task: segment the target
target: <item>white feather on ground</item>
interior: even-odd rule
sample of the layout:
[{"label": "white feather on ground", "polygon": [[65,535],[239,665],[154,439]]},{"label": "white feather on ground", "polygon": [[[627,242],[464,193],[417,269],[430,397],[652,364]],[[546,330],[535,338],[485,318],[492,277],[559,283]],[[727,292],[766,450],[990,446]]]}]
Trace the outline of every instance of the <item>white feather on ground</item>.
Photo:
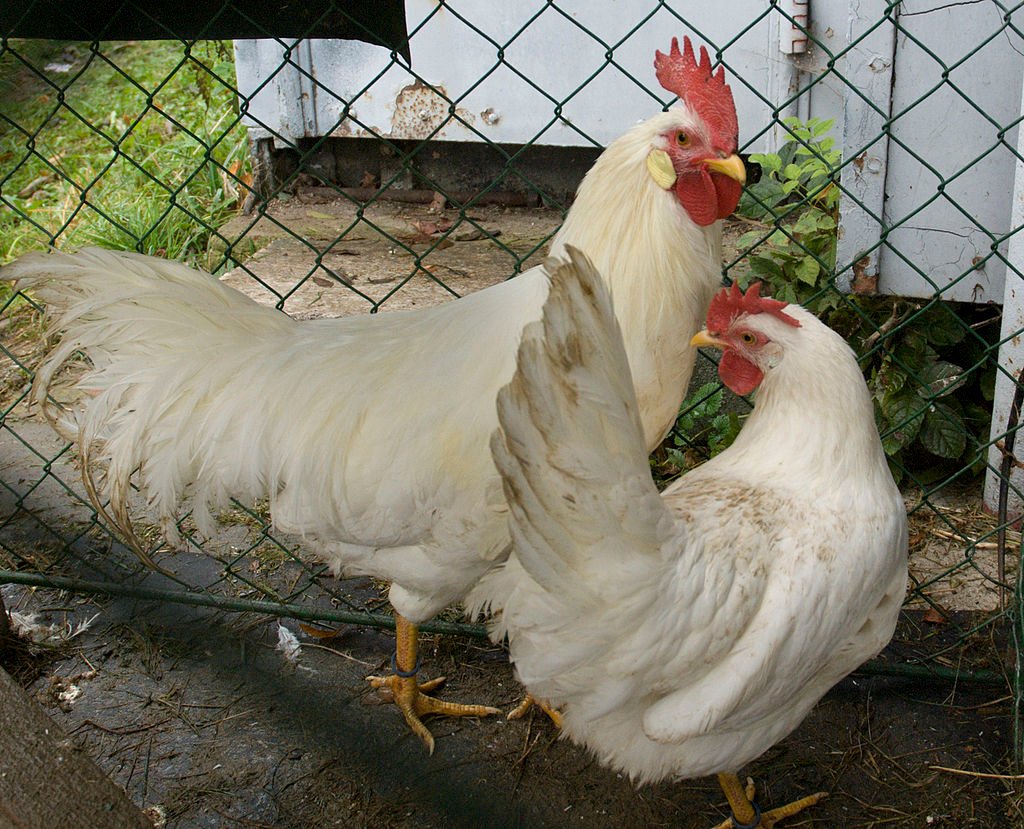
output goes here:
[{"label": "white feather on ground", "polygon": [[301,650],[301,644],[296,635],[279,622],[277,626],[277,643],[276,650],[282,653],[287,661],[297,663]]},{"label": "white feather on ground", "polygon": [[35,613],[24,613],[13,611],[8,614],[11,621],[11,627],[15,635],[35,644],[56,645],[73,639],[90,629],[100,614],[96,613],[92,617],[74,624],[66,622],[62,624],[42,622],[40,615]]}]

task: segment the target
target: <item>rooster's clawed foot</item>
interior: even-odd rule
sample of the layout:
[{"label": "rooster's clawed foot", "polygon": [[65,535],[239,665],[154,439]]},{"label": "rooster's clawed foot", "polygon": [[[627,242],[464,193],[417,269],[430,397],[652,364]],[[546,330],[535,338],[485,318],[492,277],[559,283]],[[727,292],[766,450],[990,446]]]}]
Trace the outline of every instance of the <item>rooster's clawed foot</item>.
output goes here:
[{"label": "rooster's clawed foot", "polygon": [[366,678],[374,688],[379,690],[398,706],[411,730],[422,740],[432,755],[434,748],[434,738],[420,719],[428,715],[438,715],[458,717],[479,717],[500,714],[499,709],[490,706],[457,704],[436,699],[425,693],[437,689],[445,680],[444,676],[421,683],[417,681],[416,675],[420,666],[418,655],[418,630],[416,625],[396,612],[396,649],[392,666],[393,674],[385,676],[370,676]]},{"label": "rooster's clawed foot", "polygon": [[393,674],[386,676],[370,676],[366,677],[373,688],[380,690],[385,698],[389,698],[398,706],[411,730],[422,740],[432,755],[434,748],[434,738],[420,718],[429,715],[438,715],[458,717],[479,717],[500,714],[499,709],[489,706],[460,704],[441,700],[428,696],[426,692],[434,690],[446,680],[444,676],[420,683],[413,677],[405,677]]}]

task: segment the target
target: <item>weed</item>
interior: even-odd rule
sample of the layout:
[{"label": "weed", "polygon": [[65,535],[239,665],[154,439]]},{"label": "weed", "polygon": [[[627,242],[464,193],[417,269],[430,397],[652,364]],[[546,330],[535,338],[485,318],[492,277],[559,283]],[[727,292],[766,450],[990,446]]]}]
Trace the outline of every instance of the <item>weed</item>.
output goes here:
[{"label": "weed", "polygon": [[235,189],[246,161],[246,133],[237,111],[230,46],[216,42],[164,42],[81,44],[46,44],[34,41],[8,41],[0,54],[0,178],[0,262],[51,244],[74,247],[90,244],[181,259],[193,259],[205,251],[207,237],[231,216],[237,197]]},{"label": "weed", "polygon": [[658,479],[664,482],[714,456],[729,446],[738,434],[741,427],[741,418],[737,412],[724,409],[724,388],[716,380],[704,384],[694,391],[683,401],[676,424],[655,460],[655,472]]},{"label": "weed", "polygon": [[835,293],[821,290],[829,282],[835,267],[839,190],[834,181],[834,171],[842,157],[828,133],[832,126],[831,120],[810,119],[805,125],[793,117],[783,120],[792,137],[777,153],[755,154],[751,159],[762,166],[762,178],[744,191],[738,210],[741,215],[762,223],[760,227],[743,235],[738,242],[740,248],[750,250],[746,262],[750,271],[740,280],[744,287],[751,278],[759,278],[770,284],[775,298],[803,305],[818,314],[836,305]]},{"label": "weed", "polygon": [[980,471],[984,465],[994,389],[993,339],[998,333],[998,316],[985,306],[955,306],[935,299],[927,302],[888,297],[850,297],[847,303],[828,314],[827,322],[846,337],[861,358],[861,363],[872,399],[883,446],[898,480],[907,471],[918,473],[941,472],[944,463]]}]

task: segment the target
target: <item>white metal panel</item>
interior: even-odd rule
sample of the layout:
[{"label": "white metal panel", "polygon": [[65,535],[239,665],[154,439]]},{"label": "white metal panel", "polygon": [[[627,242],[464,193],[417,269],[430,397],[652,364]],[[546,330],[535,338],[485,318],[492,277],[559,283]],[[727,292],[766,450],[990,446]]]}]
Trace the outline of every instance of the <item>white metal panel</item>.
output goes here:
[{"label": "white metal panel", "polygon": [[[1024,42],[1011,31],[1000,33],[1003,14],[995,3],[949,3],[944,0],[905,0],[893,12],[899,15],[899,28],[884,15],[891,4],[882,0],[858,0],[854,2],[818,2],[811,9],[811,27],[816,42],[800,65],[819,82],[809,89],[807,113],[836,122],[834,134],[848,162],[852,154],[857,162],[843,167],[838,266],[858,265],[840,275],[839,286],[847,290],[856,275],[878,279],[879,292],[928,298],[939,290],[947,300],[1002,301],[1005,267],[996,257],[959,280],[990,252],[991,238],[981,228],[1003,235],[1010,226],[1010,192],[1014,174],[1016,128],[1008,131],[999,145],[999,129],[1015,122],[1024,71]],[[942,68],[926,49],[950,66],[971,55],[948,76],[964,95],[943,84]],[[950,177],[963,168],[970,169],[938,191],[940,177]],[[996,125],[980,114],[971,102],[990,116]],[[887,133],[883,127],[889,115],[894,118]],[[1013,15],[1024,24],[1024,10]]]},{"label": "white metal panel", "polygon": [[840,214],[837,265],[842,270],[837,281],[840,288],[871,292],[889,286],[890,273],[880,274],[878,242],[880,238],[884,213],[886,172],[889,154],[889,139],[883,127],[889,116],[894,63],[895,31],[892,25],[877,26],[887,7],[885,0],[864,0],[850,6],[840,38],[830,39],[830,47],[841,55],[833,81],[840,84],[841,115],[837,120],[840,142],[845,156],[840,181],[843,197]]},{"label": "white metal panel", "polygon": [[[1000,369],[997,373],[990,434],[993,444],[989,450],[984,499],[986,507],[995,512],[998,506],[1002,457],[1001,438],[1007,428],[1016,386],[1014,380],[1024,369],[1024,338],[1020,333],[1024,328],[1024,233],[1018,232],[1010,238],[1008,245],[1008,267],[1004,295],[1000,337],[1001,343],[998,360]],[[1008,513],[1012,517],[1019,517],[1024,511],[1024,505],[1016,493],[1024,491],[1024,469],[1020,465],[1024,458],[1024,435],[1018,434],[1015,440],[1015,464],[1011,466]],[[1024,227],[1024,162],[1017,160],[1012,195],[1011,228]],[[1020,133],[1017,142],[1017,154],[1024,157],[1024,133]],[[1018,103],[1020,115],[1024,117],[1024,94]]]},{"label": "white metal panel", "polygon": [[[930,296],[939,288],[945,300],[1002,302],[1006,267],[997,257],[989,260],[955,284],[949,285],[991,252],[992,239],[984,228],[1002,235],[1009,227],[1015,158],[1010,148],[1016,144],[1016,128],[1008,132],[1002,144],[999,131],[1017,119],[1024,73],[1024,42],[1009,30],[1001,33],[1003,12],[995,3],[950,4],[944,0],[905,0],[900,9],[892,108],[893,119],[886,190],[886,223],[892,227],[880,259],[883,291],[904,296]],[[944,83],[944,67],[936,58],[953,68]]]},{"label": "white metal panel", "polygon": [[[708,10],[704,2],[669,3],[677,14],[691,20],[699,32],[683,23],[664,6],[653,7],[649,0],[622,0],[606,3],[566,0],[553,7],[542,0],[495,3],[485,0],[462,0],[440,6],[431,0],[406,0],[414,71],[393,63],[387,49],[353,41],[309,40],[293,51],[275,39],[236,43],[239,89],[246,98],[254,134],[287,145],[302,137],[323,135],[358,136],[372,132],[395,138],[493,141],[502,143],[576,146],[605,145],[634,124],[659,110],[671,97],[657,84],[653,69],[654,49],[667,50],[672,37],[689,34],[699,42],[727,43],[754,20],[761,20],[727,50],[730,78],[739,113],[742,140],[761,131],[770,122],[770,109],[764,102],[776,72],[791,73],[787,58],[772,43],[762,0],[745,0]],[[612,46],[613,64],[606,63],[606,47],[587,32]],[[446,121],[451,100],[460,121]],[[766,146],[762,137],[753,148]],[[505,60],[495,57],[500,47]]]}]

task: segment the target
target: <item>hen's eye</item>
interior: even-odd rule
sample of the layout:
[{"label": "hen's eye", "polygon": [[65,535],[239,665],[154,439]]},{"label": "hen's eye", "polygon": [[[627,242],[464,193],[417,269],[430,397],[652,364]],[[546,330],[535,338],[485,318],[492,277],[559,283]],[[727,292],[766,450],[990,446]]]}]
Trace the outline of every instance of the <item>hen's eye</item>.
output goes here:
[{"label": "hen's eye", "polygon": [[678,132],[676,138],[677,142],[679,146],[686,147],[689,143],[689,137],[684,132]]},{"label": "hen's eye", "polygon": [[749,332],[744,332],[741,336],[742,342],[747,345],[753,345],[757,342],[757,338],[753,333]]}]

